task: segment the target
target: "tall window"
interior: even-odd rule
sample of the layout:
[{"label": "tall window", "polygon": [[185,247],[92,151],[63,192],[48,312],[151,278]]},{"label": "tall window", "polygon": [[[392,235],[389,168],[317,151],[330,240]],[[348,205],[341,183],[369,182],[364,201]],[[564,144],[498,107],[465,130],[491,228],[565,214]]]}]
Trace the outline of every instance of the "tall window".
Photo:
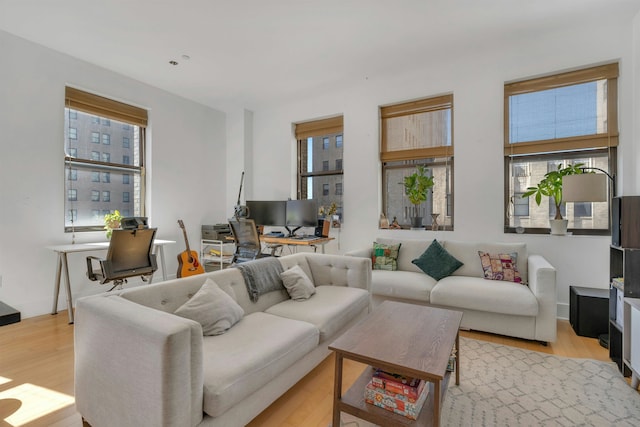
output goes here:
[{"label": "tall window", "polygon": [[[572,164],[580,163],[589,168],[598,168],[614,175],[616,167],[616,148],[618,144],[617,91],[618,63],[584,69],[505,84],[504,100],[505,218],[505,232],[513,232],[517,226],[522,228],[528,233],[548,233],[549,219],[555,214],[554,201],[544,196],[539,206],[532,197],[523,199],[522,195],[528,187],[536,185],[549,171]],[[609,229],[609,202],[562,204],[561,215],[569,221],[568,227],[576,234],[607,234]]]},{"label": "tall window", "polygon": [[343,169],[332,169],[332,166],[337,164],[335,160],[343,158],[343,116],[301,123],[295,125],[295,132],[298,145],[298,199],[315,199],[319,207],[330,207],[334,202],[338,209],[336,213],[342,220],[343,210],[342,192],[331,192],[329,188],[342,188],[343,180]]},{"label": "tall window", "polygon": [[[145,215],[144,202],[145,183],[144,178],[144,153],[145,131],[147,123],[147,111],[142,109],[67,87],[65,105],[65,152],[64,163],[67,179],[65,183],[65,213],[65,231],[87,231],[102,230],[104,224],[103,215],[116,210],[138,216]],[[116,140],[129,141],[127,163],[116,163],[120,159],[124,159],[124,144],[111,144],[112,136]],[[111,191],[130,194],[126,199],[111,198]],[[91,150],[91,146],[102,141],[102,152]],[[102,132],[104,126],[111,126],[108,134]],[[73,201],[67,196],[76,193],[76,197]],[[78,139],[73,141],[74,147],[70,147],[73,136]],[[73,168],[75,179],[70,179]],[[72,129],[76,129],[74,136]]]},{"label": "tall window", "polygon": [[426,201],[417,207],[418,212],[424,219],[422,224],[429,226],[432,222],[432,215],[437,215],[437,223],[448,230],[452,230],[454,222],[453,207],[453,95],[449,94],[386,106],[380,108],[381,125],[381,153],[383,188],[383,211],[390,220],[396,219],[403,228],[410,228],[413,207],[404,193],[404,177],[411,175],[419,165],[424,165],[434,180],[434,186]]}]

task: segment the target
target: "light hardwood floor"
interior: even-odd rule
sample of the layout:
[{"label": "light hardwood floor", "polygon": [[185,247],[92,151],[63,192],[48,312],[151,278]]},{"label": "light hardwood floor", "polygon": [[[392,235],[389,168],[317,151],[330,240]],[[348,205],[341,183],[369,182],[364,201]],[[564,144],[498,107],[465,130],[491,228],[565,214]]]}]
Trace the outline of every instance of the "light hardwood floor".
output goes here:
[{"label": "light hardwood floor", "polygon": [[[57,315],[47,315],[26,319],[18,323],[0,327],[0,427],[34,426],[73,427],[82,427],[81,417],[75,410],[73,394],[73,326],[68,324],[66,315],[62,313]],[[303,379],[250,423],[249,427],[325,427],[331,422],[334,358],[330,356]],[[558,340],[546,347],[538,343],[488,334],[463,331],[462,336],[564,356],[608,360],[608,351],[600,346],[596,339],[577,336],[567,321],[559,320],[558,325]],[[365,366],[351,361],[346,361],[344,371],[344,387],[349,386],[362,372]]]}]

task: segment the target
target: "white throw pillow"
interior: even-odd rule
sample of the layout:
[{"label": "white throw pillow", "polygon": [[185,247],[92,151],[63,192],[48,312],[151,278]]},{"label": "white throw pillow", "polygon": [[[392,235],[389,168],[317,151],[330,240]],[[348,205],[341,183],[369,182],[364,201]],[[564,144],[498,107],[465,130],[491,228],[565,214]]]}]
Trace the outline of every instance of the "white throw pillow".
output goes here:
[{"label": "white throw pillow", "polygon": [[302,301],[311,297],[315,292],[315,287],[309,278],[299,265],[297,265],[279,274],[287,291],[292,299],[296,301]]},{"label": "white throw pillow", "polygon": [[174,314],[196,321],[202,325],[203,335],[220,335],[226,332],[229,328],[242,319],[244,315],[244,311],[240,305],[230,296],[225,292],[209,277],[205,283],[196,294],[180,307],[176,310]]}]

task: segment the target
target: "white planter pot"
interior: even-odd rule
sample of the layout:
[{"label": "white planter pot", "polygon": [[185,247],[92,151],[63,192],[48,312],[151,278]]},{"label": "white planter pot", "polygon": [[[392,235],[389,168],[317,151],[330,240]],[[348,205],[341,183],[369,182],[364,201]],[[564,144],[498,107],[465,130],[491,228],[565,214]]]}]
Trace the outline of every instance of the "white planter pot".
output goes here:
[{"label": "white planter pot", "polygon": [[567,231],[568,224],[568,220],[566,219],[558,220],[552,219],[554,220],[550,220],[550,226],[551,234],[554,235],[566,235]]}]

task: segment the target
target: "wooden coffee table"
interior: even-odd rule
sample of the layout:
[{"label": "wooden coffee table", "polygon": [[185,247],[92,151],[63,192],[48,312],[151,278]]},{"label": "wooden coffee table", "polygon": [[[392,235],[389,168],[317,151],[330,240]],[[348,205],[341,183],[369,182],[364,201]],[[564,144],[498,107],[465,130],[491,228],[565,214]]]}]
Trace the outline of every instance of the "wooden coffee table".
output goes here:
[{"label": "wooden coffee table", "polygon": [[[365,318],[329,345],[329,349],[335,351],[335,374],[333,412],[333,426],[340,426],[340,413],[345,412],[370,422],[385,426],[440,426],[440,410],[448,385],[450,374],[447,370],[449,358],[455,345],[457,356],[455,371],[456,385],[459,384],[460,365],[459,330],[462,317],[462,312],[390,301],[385,301]],[[368,368],[345,394],[342,393],[342,376],[343,362],[345,358],[380,368],[392,372],[429,381],[429,395],[418,417],[415,421],[365,402],[364,395],[366,384],[370,381],[373,368]]]}]

